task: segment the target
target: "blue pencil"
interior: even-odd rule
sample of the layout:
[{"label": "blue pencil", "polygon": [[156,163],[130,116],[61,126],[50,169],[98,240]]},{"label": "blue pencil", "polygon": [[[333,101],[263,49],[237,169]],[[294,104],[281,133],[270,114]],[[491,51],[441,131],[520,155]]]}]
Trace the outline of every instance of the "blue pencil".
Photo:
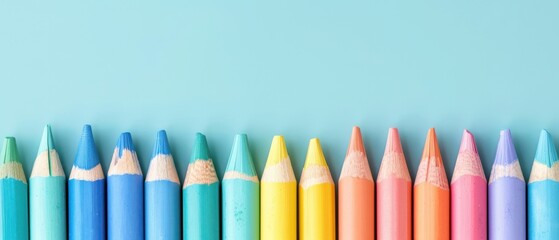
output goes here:
[{"label": "blue pencil", "polygon": [[233,146],[222,183],[223,199],[222,198],[223,220],[223,239],[227,240],[246,239],[259,239],[260,235],[259,229],[260,223],[259,217],[260,215],[259,182],[250,151],[246,134],[240,134],[235,137]]},{"label": "blue pencil", "polygon": [[0,240],[28,240],[29,236],[28,215],[28,187],[25,175],[19,157],[15,138],[11,137],[6,137],[4,143],[1,155],[0,166]]},{"label": "blue pencil", "polygon": [[219,216],[219,181],[216,174],[213,163],[210,157],[206,138],[202,133],[197,133],[193,151],[187,171],[183,187],[183,240],[218,240],[220,235]]},{"label": "blue pencil", "polygon": [[102,167],[99,159],[90,125],[84,125],[82,134],[68,183],[68,204],[69,240],[102,240],[106,238],[106,211],[105,198],[106,194],[105,187],[105,179]]},{"label": "blue pencil", "polygon": [[161,129],[158,133],[152,157],[145,181],[145,218],[146,240],[177,240],[181,239],[180,230],[180,183],[165,131]]},{"label": "blue pencil", "polygon": [[107,184],[107,196],[108,216],[107,220],[108,226],[108,239],[115,240],[144,240],[144,205],[143,200],[144,196],[143,191],[143,175],[139,164],[130,133],[126,132],[121,134],[116,145],[108,173]]},{"label": "blue pencil", "polygon": [[559,238],[559,161],[556,149],[551,136],[547,131],[542,129],[528,185],[528,239],[550,240]]}]

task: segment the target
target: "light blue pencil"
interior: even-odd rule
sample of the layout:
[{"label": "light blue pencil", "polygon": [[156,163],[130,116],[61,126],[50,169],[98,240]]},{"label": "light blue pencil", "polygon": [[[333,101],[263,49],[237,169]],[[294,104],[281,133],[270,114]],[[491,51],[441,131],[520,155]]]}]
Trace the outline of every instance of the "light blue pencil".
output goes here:
[{"label": "light blue pencil", "polygon": [[187,171],[183,188],[183,240],[218,240],[220,235],[219,216],[219,181],[216,174],[214,166],[209,154],[206,138],[203,134],[197,132],[194,148]]},{"label": "light blue pencil", "polygon": [[181,238],[180,231],[180,183],[165,131],[161,129],[158,133],[152,157],[145,181],[145,222],[146,240],[178,240]]},{"label": "light blue pencil", "polygon": [[126,132],[121,134],[115,148],[113,156],[108,173],[107,183],[108,229],[108,239],[113,240],[144,240],[144,210],[143,175],[139,164],[130,133]]},{"label": "light blue pencil", "polygon": [[32,240],[36,239],[49,240],[63,240],[67,238],[66,225],[67,225],[66,216],[66,178],[58,154],[56,150],[50,126],[47,125],[44,130],[41,142],[31,175],[29,183],[30,189],[30,235]]},{"label": "light blue pencil", "polygon": [[556,149],[551,135],[546,131],[542,129],[528,185],[528,239],[541,240],[550,240],[559,238],[559,161]]},{"label": "light blue pencil", "polygon": [[105,202],[106,190],[106,182],[93,137],[92,130],[90,125],[84,125],[82,134],[68,183],[68,198],[69,240],[101,240],[106,239],[106,206]]},{"label": "light blue pencil", "polygon": [[0,157],[2,157],[0,164],[0,240],[28,240],[29,237],[28,232],[29,228],[28,223],[28,191],[26,178],[19,157],[15,138],[6,136]]},{"label": "light blue pencil", "polygon": [[259,239],[260,235],[259,220],[260,213],[259,196],[259,182],[258,178],[248,144],[248,139],[246,134],[240,134],[235,137],[233,146],[222,183],[223,199],[222,197],[223,220],[223,239],[227,240],[246,239]]}]

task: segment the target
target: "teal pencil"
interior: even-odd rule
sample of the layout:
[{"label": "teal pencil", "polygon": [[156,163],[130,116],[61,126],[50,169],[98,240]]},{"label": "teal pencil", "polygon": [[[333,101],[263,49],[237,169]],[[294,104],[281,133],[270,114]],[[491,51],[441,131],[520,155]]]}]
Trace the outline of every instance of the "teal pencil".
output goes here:
[{"label": "teal pencil", "polygon": [[203,134],[197,132],[193,152],[188,167],[183,187],[183,240],[218,240],[220,235],[219,216],[219,181],[216,174],[214,166],[209,154],[206,138]]},{"label": "teal pencil", "polygon": [[30,233],[31,239],[54,240],[66,240],[66,179],[53,139],[50,126],[47,125],[44,130],[38,153],[33,168],[29,182],[30,192]]},{"label": "teal pencil", "polygon": [[2,160],[0,163],[0,240],[28,240],[28,189],[26,178],[20,161],[18,156],[16,142],[15,138],[6,136],[1,154]]},{"label": "teal pencil", "polygon": [[260,213],[259,198],[259,182],[251,154],[249,149],[247,135],[245,134],[240,134],[235,137],[233,146],[222,183],[222,190],[223,195],[222,199],[223,221],[223,239],[227,240],[244,239],[259,239],[259,217]]}]

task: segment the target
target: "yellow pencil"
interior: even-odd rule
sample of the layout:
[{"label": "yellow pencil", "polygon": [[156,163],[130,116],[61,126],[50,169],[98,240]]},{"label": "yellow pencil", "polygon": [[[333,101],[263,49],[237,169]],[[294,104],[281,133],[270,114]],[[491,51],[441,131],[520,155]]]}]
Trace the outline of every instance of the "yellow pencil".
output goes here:
[{"label": "yellow pencil", "polygon": [[324,156],[318,139],[313,137],[310,142],[305,163],[301,177],[299,188],[299,236],[301,240],[332,240],[336,239],[335,193],[335,188],[333,180]]},{"label": "yellow pencil", "polygon": [[283,136],[274,136],[261,181],[261,219],[261,240],[297,240],[297,185],[290,159],[287,150]]}]

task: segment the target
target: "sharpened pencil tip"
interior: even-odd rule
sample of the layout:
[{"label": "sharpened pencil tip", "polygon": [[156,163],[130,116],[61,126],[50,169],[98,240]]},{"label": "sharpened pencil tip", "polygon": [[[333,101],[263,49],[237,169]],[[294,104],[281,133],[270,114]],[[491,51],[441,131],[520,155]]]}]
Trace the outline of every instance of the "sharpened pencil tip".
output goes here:
[{"label": "sharpened pencil tip", "polygon": [[152,156],[152,158],[160,154],[163,155],[170,155],[170,149],[168,140],[167,135],[165,130],[161,130],[157,133],[154,150]]},{"label": "sharpened pencil tip", "polygon": [[327,166],[327,164],[321,147],[320,142],[318,138],[314,138],[310,140],[310,141],[307,154],[306,159],[304,166],[305,167],[312,165]]},{"label": "sharpened pencil tip", "polygon": [[353,152],[360,152],[366,154],[366,153],[362,137],[361,132],[359,127],[355,126],[352,130],[352,134],[350,140],[350,141],[346,155],[348,155],[352,153]]},{"label": "sharpened pencil tip", "polygon": [[207,141],[206,136],[201,133],[196,133],[196,136],[195,143],[190,162],[192,163],[198,160],[209,160],[210,158],[208,145]]},{"label": "sharpened pencil tip", "polygon": [[552,167],[553,163],[554,163],[558,160],[557,153],[552,137],[546,130],[542,130],[540,134],[540,136],[537,148],[535,157],[535,161],[537,161],[543,164],[544,164],[548,167]]},{"label": "sharpened pencil tip", "polygon": [[99,157],[96,148],[92,132],[92,129],[90,125],[84,125],[82,132],[82,134],[74,162],[74,165],[82,169],[90,169],[94,167],[100,163]]}]

